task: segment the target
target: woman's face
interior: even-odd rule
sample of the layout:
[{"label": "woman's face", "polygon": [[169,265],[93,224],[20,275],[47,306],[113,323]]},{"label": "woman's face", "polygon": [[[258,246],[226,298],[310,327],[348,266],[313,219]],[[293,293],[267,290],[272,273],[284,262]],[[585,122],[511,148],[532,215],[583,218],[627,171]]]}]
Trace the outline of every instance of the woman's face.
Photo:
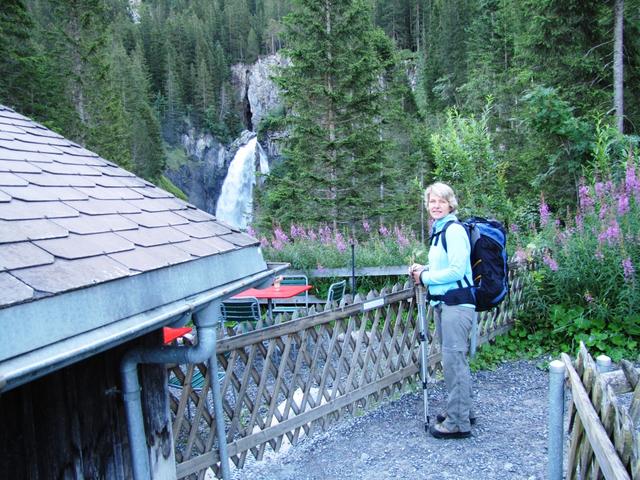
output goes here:
[{"label": "woman's face", "polygon": [[430,215],[434,220],[438,220],[444,217],[450,213],[452,209],[448,201],[441,197],[430,193],[428,200],[427,208]]}]

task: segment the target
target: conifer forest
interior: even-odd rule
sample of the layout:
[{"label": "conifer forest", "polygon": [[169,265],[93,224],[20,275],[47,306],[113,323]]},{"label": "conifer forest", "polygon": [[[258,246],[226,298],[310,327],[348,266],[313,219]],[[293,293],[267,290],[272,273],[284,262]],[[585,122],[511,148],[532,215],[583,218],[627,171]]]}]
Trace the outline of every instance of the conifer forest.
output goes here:
[{"label": "conifer forest", "polygon": [[230,67],[238,63],[251,64],[261,57],[278,53],[290,63],[273,74],[283,102],[254,128],[260,141],[275,132],[283,132],[282,154],[256,195],[255,229],[297,223],[345,225],[357,221],[418,224],[422,188],[436,178],[452,183],[466,212],[490,215],[525,228],[537,220],[541,197],[552,212],[561,213],[578,207],[580,182],[604,178],[621,178],[638,142],[640,112],[640,0],[29,0],[3,0],[0,9],[0,102],[37,121],[164,188],[173,188],[164,175],[168,152],[187,129],[210,132],[223,143],[229,143],[247,128],[230,89]]}]

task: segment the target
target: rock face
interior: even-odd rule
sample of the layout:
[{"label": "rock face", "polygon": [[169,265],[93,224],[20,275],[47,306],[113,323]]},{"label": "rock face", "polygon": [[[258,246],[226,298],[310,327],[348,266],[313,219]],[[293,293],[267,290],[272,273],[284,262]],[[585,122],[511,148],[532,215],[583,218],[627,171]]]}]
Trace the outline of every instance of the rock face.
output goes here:
[{"label": "rock face", "polygon": [[[271,78],[277,67],[285,65],[289,63],[278,54],[260,58],[255,64],[237,64],[231,67],[236,105],[242,110],[242,118],[246,131],[229,146],[225,146],[209,133],[198,132],[193,129],[182,135],[180,142],[188,159],[176,169],[169,169],[165,172],[169,179],[185,193],[191,203],[208,212],[214,214],[216,210],[216,204],[231,162],[238,149],[252,138],[261,120],[272,111],[280,108],[281,103],[277,88]],[[260,141],[269,159],[274,159],[280,155],[279,141],[284,132],[267,132]]]},{"label": "rock face", "polygon": [[281,107],[281,102],[277,88],[270,76],[275,74],[278,67],[285,66],[288,62],[278,54],[260,58],[253,64],[236,64],[231,67],[232,81],[238,104],[242,105],[243,111],[243,121],[246,129],[252,131],[256,130],[261,120],[271,111]]},{"label": "rock face", "polygon": [[[209,133],[198,133],[192,129],[180,138],[186,157],[186,162],[182,164],[176,169],[168,169],[165,173],[169,179],[187,195],[189,202],[201,209],[215,215],[218,200],[231,163],[239,149],[256,136],[253,132],[245,131],[228,147],[220,143]],[[260,171],[266,168],[256,161],[255,170]]]},{"label": "rock face", "polygon": [[197,133],[192,129],[187,133],[182,135],[181,142],[188,160],[176,170],[169,169],[165,172],[169,179],[187,195],[190,202],[199,208],[214,214],[218,196],[231,159],[227,157],[227,149],[210,134]]}]

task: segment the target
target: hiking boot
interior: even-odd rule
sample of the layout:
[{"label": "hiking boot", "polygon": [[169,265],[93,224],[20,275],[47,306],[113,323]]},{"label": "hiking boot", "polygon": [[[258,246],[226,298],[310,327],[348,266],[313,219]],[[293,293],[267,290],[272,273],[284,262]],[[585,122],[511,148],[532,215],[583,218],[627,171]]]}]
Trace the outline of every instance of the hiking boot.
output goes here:
[{"label": "hiking boot", "polygon": [[[441,413],[436,416],[436,421],[439,423],[441,423],[445,421],[447,417],[446,414],[447,413]],[[477,420],[476,417],[470,417],[470,423],[471,425],[475,425]]]},{"label": "hiking boot", "polygon": [[471,431],[465,431],[467,432],[459,431],[451,431],[446,428],[442,423],[437,423],[431,426],[429,430],[430,434],[435,438],[442,439],[454,439],[467,438],[471,436]]}]

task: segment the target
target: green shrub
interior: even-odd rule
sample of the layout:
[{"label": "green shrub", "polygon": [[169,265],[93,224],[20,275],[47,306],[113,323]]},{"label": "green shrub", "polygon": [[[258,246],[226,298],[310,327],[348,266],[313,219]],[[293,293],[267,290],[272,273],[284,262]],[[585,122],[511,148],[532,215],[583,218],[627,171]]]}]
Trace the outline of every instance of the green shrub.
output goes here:
[{"label": "green shrub", "polygon": [[[523,317],[525,322],[537,319],[538,329],[549,333],[543,340],[553,350],[574,351],[579,341],[583,341],[593,353],[603,353],[617,360],[625,356],[636,356],[640,334],[640,296],[637,267],[640,261],[640,184],[636,163],[630,154],[626,167],[624,178],[617,182],[610,179],[596,179],[589,185],[583,180],[579,187],[579,204],[576,214],[561,220],[552,218],[543,197],[540,207],[540,222],[541,230],[534,241],[541,254],[542,263],[538,272],[532,276],[531,289],[536,299]],[[522,256],[522,250],[515,255]]]}]

